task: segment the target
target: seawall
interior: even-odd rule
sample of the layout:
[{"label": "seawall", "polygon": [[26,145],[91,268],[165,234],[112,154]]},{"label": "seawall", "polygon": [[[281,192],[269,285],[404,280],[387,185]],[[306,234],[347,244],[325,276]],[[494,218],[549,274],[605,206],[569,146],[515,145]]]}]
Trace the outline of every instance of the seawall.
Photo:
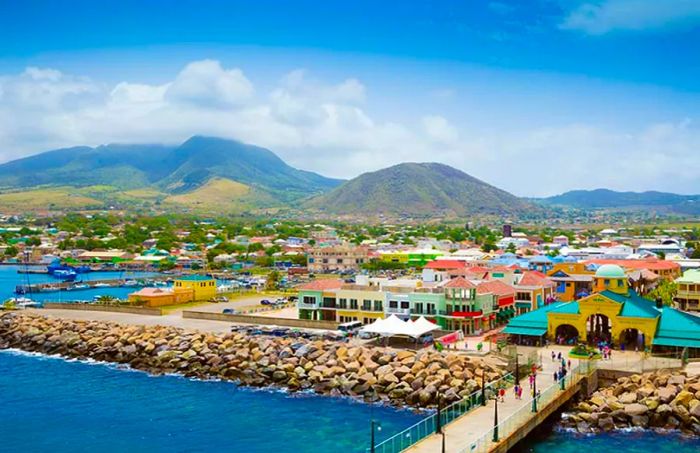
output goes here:
[{"label": "seawall", "polygon": [[71,320],[17,312],[0,314],[0,348],[13,348],[67,357],[128,364],[133,368],[156,374],[173,373],[204,379],[212,378],[236,381],[249,386],[279,386],[293,391],[310,390],[320,394],[352,397],[369,401],[380,401],[399,406],[432,407],[439,393],[449,402],[456,401],[481,387],[481,369],[487,383],[505,374],[503,370],[479,359],[428,350],[418,351],[396,351],[375,347],[351,346],[345,343],[327,340],[307,340],[249,335],[238,332],[215,334],[164,326],[147,326],[125,325],[101,321]]}]

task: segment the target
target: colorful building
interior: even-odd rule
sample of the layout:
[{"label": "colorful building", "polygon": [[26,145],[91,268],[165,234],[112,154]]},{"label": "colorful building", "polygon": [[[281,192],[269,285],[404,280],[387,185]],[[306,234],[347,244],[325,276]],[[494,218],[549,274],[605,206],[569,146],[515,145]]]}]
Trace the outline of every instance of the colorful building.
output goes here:
[{"label": "colorful building", "polygon": [[343,280],[337,279],[318,279],[305,284],[298,287],[299,292],[297,305],[299,319],[314,320],[321,320],[326,319],[331,320],[331,315],[336,321],[336,310],[335,305],[336,301],[335,292],[344,284]]},{"label": "colorful building", "polygon": [[677,294],[674,299],[677,308],[686,311],[700,312],[700,270],[687,270],[681,277],[676,280],[677,286]]},{"label": "colorful building", "polygon": [[513,335],[516,341],[527,343],[540,343],[546,338],[561,343],[573,344],[580,341],[595,344],[602,340],[627,349],[640,349],[655,347],[662,349],[690,347],[700,352],[700,318],[686,314],[670,307],[657,307],[656,303],[640,296],[629,288],[627,275],[621,267],[614,265],[602,265],[597,271],[594,277],[594,294],[571,302],[556,302],[514,318],[510,321],[504,332]]},{"label": "colorful building", "polygon": [[181,297],[189,297],[191,301],[201,301],[213,299],[217,293],[217,284],[215,279],[209,276],[203,275],[189,275],[178,278],[174,281],[173,290],[176,294],[180,293]]},{"label": "colorful building", "polygon": [[594,264],[601,266],[607,264],[611,264],[619,266],[627,270],[638,270],[645,269],[654,273],[667,280],[674,280],[681,276],[681,269],[679,264],[673,261],[668,261],[655,258],[648,258],[646,259],[633,260],[631,259],[594,259],[585,261],[585,265]]},{"label": "colorful building", "polygon": [[187,291],[175,292],[169,288],[143,288],[133,293],[129,294],[128,299],[131,304],[138,305],[143,305],[149,307],[156,307],[179,304],[188,302],[192,300],[192,291]]},{"label": "colorful building", "polygon": [[385,318],[384,307],[385,293],[381,291],[379,285],[367,285],[345,284],[335,291],[336,303],[337,310],[336,315],[336,320],[341,323],[353,321],[360,321],[364,324],[369,324],[373,322],[377,319],[381,319]]},{"label": "colorful building", "polygon": [[515,308],[517,314],[521,314],[538,309],[555,300],[554,293],[555,284],[545,275],[537,271],[527,271],[522,273],[514,286],[516,291],[515,300]]}]

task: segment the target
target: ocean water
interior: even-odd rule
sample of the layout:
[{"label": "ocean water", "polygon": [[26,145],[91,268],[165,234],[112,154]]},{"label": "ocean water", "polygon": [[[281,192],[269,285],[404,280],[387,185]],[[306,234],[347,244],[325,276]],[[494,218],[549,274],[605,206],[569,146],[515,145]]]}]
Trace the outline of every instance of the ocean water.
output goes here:
[{"label": "ocean water", "polygon": [[351,400],[310,395],[291,395],[283,392],[240,388],[230,382],[198,381],[175,376],[155,376],[110,365],[72,361],[11,351],[0,351],[0,452],[194,452],[217,451],[256,453],[269,452],[364,452],[369,443],[370,422],[373,418],[381,423],[380,439],[416,423],[424,416],[410,411],[362,404]]},{"label": "ocean water", "polygon": [[674,432],[633,431],[584,435],[565,431],[550,430],[532,436],[519,444],[512,453],[578,453],[585,452],[596,453],[600,452],[621,453],[700,453],[700,438],[687,436]]},{"label": "ocean water", "polygon": [[[36,301],[49,301],[53,302],[68,301],[92,301],[95,296],[110,295],[122,299],[126,299],[130,293],[137,289],[126,287],[111,287],[69,291],[35,293],[31,294],[31,298]],[[16,286],[29,283],[33,284],[55,282],[62,281],[47,274],[20,274],[16,271],[22,266],[2,265],[0,269],[0,302],[15,296],[14,291]],[[78,275],[78,279],[85,281],[94,280],[102,280],[126,278],[126,279],[148,277],[158,274],[147,272],[136,272],[108,271],[106,272],[93,272]]]}]

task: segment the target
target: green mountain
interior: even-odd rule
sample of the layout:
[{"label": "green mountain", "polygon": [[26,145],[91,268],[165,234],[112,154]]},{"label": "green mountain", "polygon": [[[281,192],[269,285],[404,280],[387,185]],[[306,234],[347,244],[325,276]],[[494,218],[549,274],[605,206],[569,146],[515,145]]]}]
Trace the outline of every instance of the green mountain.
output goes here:
[{"label": "green mountain", "polygon": [[[147,188],[158,195],[146,198],[163,199],[171,195],[180,195],[202,190],[194,199],[217,192],[216,201],[222,203],[220,191],[211,188],[245,186],[249,189],[230,191],[235,206],[244,206],[235,197],[245,195],[245,206],[254,207],[258,201],[265,207],[286,205],[291,202],[327,191],[338,185],[341,181],[291,167],[276,155],[267,149],[225,139],[195,136],[178,146],[152,145],[124,145],[114,144],[95,147],[74,147],[45,152],[0,165],[0,188],[7,194],[55,187],[71,196],[70,188],[81,189],[75,193],[92,197],[97,190],[101,199],[113,201],[115,192],[121,193]],[[173,200],[187,200],[190,205],[192,197],[180,197]],[[14,194],[10,199],[23,199]],[[104,186],[114,189],[105,191]],[[208,183],[218,181],[213,185]]]},{"label": "green mountain", "polygon": [[562,194],[538,200],[540,203],[553,206],[563,206],[581,209],[633,210],[653,210],[658,212],[692,214],[700,214],[700,195],[682,195],[655,191],[637,192],[621,192],[605,189],[598,189],[594,190],[579,190],[569,191]]},{"label": "green mountain", "polygon": [[533,214],[543,210],[530,203],[447,165],[436,163],[404,163],[381,170],[363,174],[343,184],[331,191],[307,201],[306,207],[329,213],[359,215],[380,215],[422,217],[442,216],[493,215],[503,216]]}]

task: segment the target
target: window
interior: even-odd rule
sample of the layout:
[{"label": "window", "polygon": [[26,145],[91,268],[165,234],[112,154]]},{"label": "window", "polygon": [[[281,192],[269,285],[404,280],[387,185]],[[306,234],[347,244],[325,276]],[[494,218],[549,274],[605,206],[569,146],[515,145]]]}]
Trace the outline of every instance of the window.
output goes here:
[{"label": "window", "polygon": [[429,303],[427,305],[427,314],[435,314],[435,304]]},{"label": "window", "polygon": [[372,301],[370,300],[365,299],[364,301],[363,299],[362,310],[365,311],[371,311],[371,307]]},{"label": "window", "polygon": [[409,309],[410,307],[410,305],[408,301],[401,301],[401,309]]},{"label": "window", "polygon": [[393,308],[394,309],[398,308],[398,301],[392,300],[390,301],[389,302],[389,308]]},{"label": "window", "polygon": [[415,303],[414,307],[415,311],[415,313],[419,314],[423,313],[423,303]]},{"label": "window", "polygon": [[316,298],[312,296],[304,296],[302,300],[303,303],[309,305],[314,305],[316,302]]},{"label": "window", "polygon": [[604,281],[604,285],[607,286],[609,286],[610,282],[610,280],[609,279],[605,279]]},{"label": "window", "polygon": [[350,299],[350,308],[356,310],[358,309],[358,303],[357,299]]},{"label": "window", "polygon": [[374,303],[374,311],[383,311],[383,304],[381,300],[375,300]]},{"label": "window", "polygon": [[340,308],[344,309],[347,308],[347,299],[343,298],[340,298],[338,302],[339,309]]}]

